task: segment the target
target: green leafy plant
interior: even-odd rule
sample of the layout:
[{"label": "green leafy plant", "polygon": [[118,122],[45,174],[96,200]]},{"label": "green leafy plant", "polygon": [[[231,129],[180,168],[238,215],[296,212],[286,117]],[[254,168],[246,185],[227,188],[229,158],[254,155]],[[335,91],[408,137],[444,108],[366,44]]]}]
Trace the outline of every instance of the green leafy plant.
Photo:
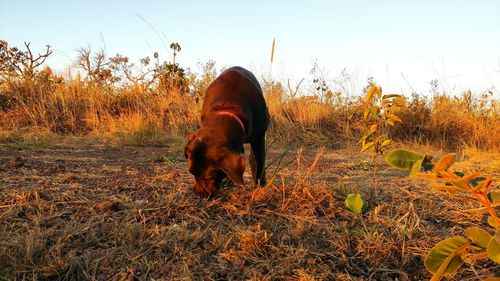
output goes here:
[{"label": "green leafy plant", "polygon": [[404,100],[402,96],[396,94],[382,95],[382,89],[373,83],[370,83],[366,91],[364,99],[360,98],[357,110],[363,112],[363,118],[369,128],[360,139],[361,148],[361,152],[369,151],[382,155],[392,142],[385,133],[387,130],[387,126],[394,126],[396,122],[403,122],[397,115],[397,112],[400,111],[404,104]]},{"label": "green leafy plant", "polygon": [[358,193],[354,194],[349,194],[346,199],[345,202],[345,206],[348,210],[357,215],[360,215],[362,212],[362,208],[364,203],[362,198],[360,194]]},{"label": "green leafy plant", "polygon": [[359,105],[355,112],[362,112],[364,122],[368,129],[361,137],[359,141],[361,145],[361,152],[372,152],[373,172],[370,197],[373,198],[376,191],[376,177],[379,163],[376,160],[375,156],[378,154],[382,155],[392,142],[386,134],[387,126],[394,126],[395,122],[403,122],[396,114],[401,109],[404,104],[404,100],[402,96],[396,94],[382,95],[382,88],[370,82],[365,92],[365,96],[359,99]]},{"label": "green leafy plant", "polygon": [[457,271],[464,262],[472,263],[476,260],[487,258],[496,263],[500,263],[500,220],[494,207],[500,206],[500,191],[496,188],[492,176],[483,176],[478,172],[467,174],[457,171],[452,172],[448,170],[456,162],[456,154],[449,153],[434,161],[432,156],[408,150],[399,149],[391,152],[386,156],[386,162],[396,168],[410,171],[410,176],[422,178],[434,181],[431,188],[446,192],[453,196],[458,194],[465,195],[457,198],[476,201],[482,204],[489,213],[488,224],[497,230],[494,236],[482,228],[475,226],[467,228],[464,232],[466,237],[459,236],[448,238],[436,244],[426,256],[424,263],[427,270],[433,274],[432,280],[439,280],[444,276],[451,274]]},{"label": "green leafy plant", "polygon": [[363,228],[361,231],[366,234],[370,232],[371,231],[367,228],[362,215],[363,209],[365,206],[364,202],[360,194],[358,193],[351,194],[353,193],[349,194],[348,194],[344,203],[345,208],[349,211],[356,215],[356,216],[359,220],[361,223]]}]

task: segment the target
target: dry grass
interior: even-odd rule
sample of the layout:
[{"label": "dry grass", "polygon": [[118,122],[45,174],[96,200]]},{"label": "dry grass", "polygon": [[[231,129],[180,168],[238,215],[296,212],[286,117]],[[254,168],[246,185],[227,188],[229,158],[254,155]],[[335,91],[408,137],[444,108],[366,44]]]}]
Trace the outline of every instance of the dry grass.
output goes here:
[{"label": "dry grass", "polygon": [[[262,83],[272,118],[268,136],[274,150],[268,158],[268,176],[275,180],[269,187],[262,189],[225,187],[216,198],[205,200],[194,197],[190,190],[193,178],[188,174],[182,152],[185,135],[197,129],[199,123],[200,95],[214,75],[209,72],[191,83],[189,93],[156,85],[148,89],[139,84],[125,85],[91,83],[78,78],[59,79],[50,72],[39,72],[36,77],[1,80],[0,88],[0,279],[15,280],[330,280],[421,280],[430,277],[423,267],[423,255],[437,242],[450,235],[460,234],[465,226],[484,223],[480,212],[468,212],[465,220],[461,210],[478,208],[474,204],[441,197],[435,192],[385,166],[377,169],[376,192],[361,221],[342,207],[347,193],[360,192],[369,199],[374,166],[349,146],[358,139],[365,127],[360,114],[353,114],[357,103],[345,93],[330,93],[324,97],[292,95],[278,82]],[[499,153],[485,152],[498,150],[500,142],[499,101],[487,95],[474,98],[469,92],[459,97],[437,96],[427,99],[415,94],[401,111],[402,122],[387,132],[392,139],[430,150],[449,147],[460,150],[462,162],[457,164],[458,168],[480,170],[498,177]],[[461,269],[453,278],[457,280],[475,280],[499,269],[489,264],[479,263]],[[280,162],[278,147],[292,148],[305,145],[308,149],[292,150]],[[343,150],[311,152],[322,145]]]},{"label": "dry grass", "polygon": [[195,128],[199,114],[197,103],[191,98],[174,91],[165,94],[160,91],[153,93],[137,85],[123,88],[113,87],[104,87],[83,82],[78,78],[64,83],[49,84],[49,89],[40,85],[40,81],[23,80],[6,82],[2,84],[2,90],[8,103],[0,114],[1,119],[0,126],[5,130],[10,131],[27,127],[40,127],[59,134],[88,134],[93,135],[127,133],[154,130],[173,135],[179,134],[179,129]]},{"label": "dry grass", "polygon": [[[149,142],[155,143],[163,136],[180,139],[198,127],[201,96],[214,73],[204,74],[190,82],[190,93],[182,92],[175,88],[163,88],[159,84],[150,89],[137,84],[128,85],[102,84],[81,80],[80,77],[64,79],[55,76],[49,71],[40,73],[34,78],[22,78],[10,79],[0,82],[0,131],[4,139],[10,136],[21,136],[24,131],[39,131],[67,135],[117,137],[127,144],[145,145]],[[479,97],[467,92],[458,97],[438,96],[429,99],[415,94],[408,101],[400,114],[403,121],[388,132],[392,139],[402,142],[431,143],[435,146],[457,148],[471,145],[483,149],[498,150],[500,142],[500,113],[498,100],[486,93]],[[300,145],[340,147],[359,138],[365,126],[360,114],[354,114],[358,101],[344,93],[328,93],[327,98],[320,98],[316,95],[298,96],[285,89],[280,82],[262,83],[272,118],[269,135],[285,145],[291,140],[294,145]]]},{"label": "dry grass", "polygon": [[[461,234],[463,227],[482,223],[481,213],[470,212],[466,220],[459,213],[464,209],[474,209],[475,205],[447,198],[436,199],[437,193],[385,166],[379,169],[378,193],[363,215],[363,223],[342,207],[347,193],[358,191],[368,198],[372,166],[360,155],[349,149],[333,151],[291,151],[282,163],[291,163],[279,170],[272,185],[263,189],[224,187],[216,198],[205,200],[195,197],[190,190],[192,179],[186,169],[180,146],[172,144],[169,148],[91,146],[66,140],[66,144],[55,147],[15,150],[7,145],[0,150],[0,279],[57,280],[355,280],[421,280],[430,277],[423,267],[423,255],[439,240],[452,234]],[[491,153],[479,155],[483,161],[477,162],[476,152],[467,149],[463,154],[466,161],[457,164],[463,168],[483,168],[497,176],[500,171],[489,171],[490,166],[500,155]],[[490,264],[479,263],[473,266],[466,266],[454,276],[454,280],[475,280],[496,270]],[[270,152],[269,160],[279,157],[280,151]],[[269,169],[269,176],[276,169],[275,163]]]}]

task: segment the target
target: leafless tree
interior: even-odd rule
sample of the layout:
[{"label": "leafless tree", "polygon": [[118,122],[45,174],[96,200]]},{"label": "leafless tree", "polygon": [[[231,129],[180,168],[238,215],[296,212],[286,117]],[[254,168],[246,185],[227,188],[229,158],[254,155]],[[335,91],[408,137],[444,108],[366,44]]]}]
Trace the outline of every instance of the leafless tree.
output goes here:
[{"label": "leafless tree", "polygon": [[114,57],[110,58],[110,68],[116,73],[115,76],[123,76],[127,81],[131,83],[140,85],[146,88],[150,88],[150,87],[155,81],[158,77],[159,69],[158,57],[158,53],[154,52],[154,58],[157,60],[152,64],[149,56],[140,59],[140,65],[137,70],[135,63],[129,63],[129,58],[118,54]]},{"label": "leafless tree", "polygon": [[83,47],[77,50],[79,55],[76,63],[77,67],[83,69],[86,73],[87,78],[92,82],[101,84],[106,83],[111,83],[115,81],[117,77],[113,77],[110,67],[111,61],[107,59],[106,55],[103,49],[100,49],[93,55],[90,47],[85,48]]},{"label": "leafless tree", "polygon": [[25,50],[24,52],[16,47],[9,47],[8,43],[4,40],[0,40],[0,75],[5,76],[20,76],[33,77],[37,68],[44,64],[47,58],[53,53],[50,45],[46,45],[45,51],[35,55],[30,47],[31,42],[24,42]]}]

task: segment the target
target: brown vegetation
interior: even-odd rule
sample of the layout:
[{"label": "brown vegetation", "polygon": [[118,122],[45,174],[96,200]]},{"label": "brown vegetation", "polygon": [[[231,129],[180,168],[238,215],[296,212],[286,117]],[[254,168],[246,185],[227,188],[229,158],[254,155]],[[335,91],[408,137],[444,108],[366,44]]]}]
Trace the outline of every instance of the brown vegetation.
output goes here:
[{"label": "brown vegetation", "polygon": [[[367,129],[361,112],[356,111],[360,94],[331,90],[322,79],[314,79],[309,95],[296,86],[274,81],[262,82],[272,119],[269,136],[268,179],[270,183],[267,188],[224,187],[216,198],[202,200],[191,194],[192,176],[188,173],[182,151],[186,134],[198,127],[202,94],[217,73],[214,63],[207,63],[198,76],[174,63],[160,62],[158,54],[143,59],[135,66],[124,55],[107,58],[103,52],[92,53],[90,49],[79,49],[82,74],[59,76],[41,65],[24,72],[19,60],[30,61],[29,53],[14,51],[3,40],[0,45],[0,224],[0,279],[69,280],[418,280],[429,278],[422,261],[429,249],[444,237],[461,234],[463,228],[483,223],[479,205],[450,198],[435,199],[435,191],[421,188],[418,180],[406,178],[406,173],[392,170],[376,154],[370,162],[352,146]],[[483,150],[498,150],[500,142],[499,103],[489,92],[479,96],[466,92],[457,98],[440,94],[427,98],[416,93],[407,98],[398,114],[403,121],[385,129],[392,140],[432,149],[460,148],[458,168],[482,170],[498,178],[499,154]],[[452,277],[458,280],[475,280],[498,271],[494,265],[480,262],[463,268]],[[342,207],[348,193],[373,194],[360,218]],[[338,150],[310,152],[323,145]],[[21,71],[5,66],[17,63]],[[181,48],[174,44],[176,56]],[[468,213],[466,219],[457,212]]]},{"label": "brown vegetation", "polygon": [[[15,67],[3,67],[0,79],[0,128],[5,136],[30,128],[59,134],[96,135],[124,135],[145,134],[151,137],[162,135],[180,138],[197,127],[199,122],[199,110],[204,90],[217,73],[213,62],[207,63],[201,74],[197,76],[174,63],[160,63],[157,52],[152,60],[148,57],[141,59],[139,70],[127,57],[118,55],[108,59],[101,50],[93,55],[90,49],[80,49],[78,63],[86,76],[64,77],[53,74],[50,68],[32,68],[28,71],[16,71]],[[441,94],[428,98],[415,93],[407,100],[399,114],[403,122],[399,123],[388,131],[390,139],[402,142],[430,143],[443,147],[455,147],[472,146],[485,149],[498,149],[500,142],[500,121],[499,101],[494,99],[490,91],[478,96],[466,91],[462,96],[452,97]],[[272,118],[270,137],[285,140],[293,140],[294,144],[306,144],[338,146],[350,140],[357,140],[363,129],[362,114],[355,114],[357,101],[353,94],[361,97],[363,93],[332,92],[325,82],[315,78],[313,85],[318,86],[316,91],[300,95],[290,85],[287,90],[281,82],[265,81],[263,85]],[[9,65],[21,65],[12,55],[11,48],[3,41],[0,64]]]},{"label": "brown vegetation", "polygon": [[[288,153],[283,162],[291,164],[279,171],[272,186],[262,189],[223,187],[218,198],[202,200],[191,193],[192,178],[185,167],[186,163],[178,146],[174,145],[168,148],[106,148],[70,143],[56,149],[42,149],[15,151],[7,147],[0,150],[0,276],[8,279],[69,280],[183,280],[421,280],[429,278],[422,262],[424,256],[434,244],[449,235],[461,235],[461,228],[481,221],[482,210],[469,210],[467,219],[456,213],[465,209],[475,209],[475,204],[446,198],[435,201],[436,192],[420,187],[420,183],[407,178],[405,172],[395,171],[385,165],[379,169],[378,193],[373,202],[363,213],[363,223],[353,214],[342,207],[345,196],[352,191],[368,194],[373,166],[351,150]],[[473,268],[465,267],[455,275],[457,280],[475,280],[480,276],[487,276],[496,270],[491,265],[480,263]],[[482,160],[481,168],[497,164],[498,154]],[[475,158],[469,158],[463,165],[474,165]],[[277,158],[279,153],[271,152],[269,160]],[[277,166],[273,164],[268,171],[272,175]],[[251,177],[248,172],[245,177],[248,183]],[[23,163],[14,166],[10,162]]]}]

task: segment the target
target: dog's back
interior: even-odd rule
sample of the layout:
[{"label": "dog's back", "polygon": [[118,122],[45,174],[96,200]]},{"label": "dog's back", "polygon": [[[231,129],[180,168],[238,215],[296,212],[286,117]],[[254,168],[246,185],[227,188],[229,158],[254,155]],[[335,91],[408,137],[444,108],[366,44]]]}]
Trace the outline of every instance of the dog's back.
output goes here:
[{"label": "dog's back", "polygon": [[223,110],[228,110],[234,113],[240,117],[245,125],[245,127],[250,129],[246,134],[247,143],[256,136],[264,135],[268,125],[269,119],[268,110],[264,99],[263,92],[255,76],[249,71],[241,67],[236,66],[228,69],[221,73],[210,85],[207,89],[202,109],[202,114],[201,116],[202,122],[206,115]]}]

